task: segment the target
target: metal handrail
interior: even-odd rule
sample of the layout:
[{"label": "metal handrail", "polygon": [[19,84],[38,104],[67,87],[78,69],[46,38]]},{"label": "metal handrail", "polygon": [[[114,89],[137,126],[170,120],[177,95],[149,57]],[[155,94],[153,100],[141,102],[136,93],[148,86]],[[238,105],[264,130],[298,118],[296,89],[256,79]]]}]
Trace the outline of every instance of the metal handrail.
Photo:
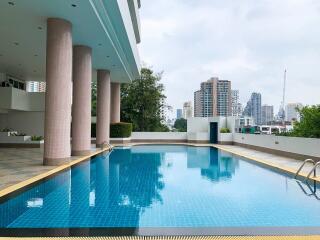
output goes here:
[{"label": "metal handrail", "polygon": [[101,146],[101,150],[103,150],[106,144],[109,148],[110,149],[114,148],[113,147],[111,144],[106,141],[105,141],[103,142],[102,142]]},{"label": "metal handrail", "polygon": [[311,193],[307,193],[307,192],[302,185],[300,181],[296,181],[298,185],[305,195],[309,197],[313,196],[314,197],[318,200],[320,200],[320,198],[317,193],[316,182],[317,181],[314,181],[313,188],[312,190],[312,188],[309,183],[310,182],[307,182],[305,183],[308,188],[310,192]]},{"label": "metal handrail", "polygon": [[314,173],[314,177],[316,177],[316,169],[318,165],[319,167],[320,163],[320,162],[317,162],[311,170],[307,176],[306,182],[307,181],[310,179],[310,175],[311,175],[313,171]]},{"label": "metal handrail", "polygon": [[[310,159],[308,159],[304,160],[304,161],[300,167],[297,171],[294,178],[297,178],[298,175],[302,169],[305,165],[305,164],[309,162],[313,164],[315,166],[316,164],[314,160]],[[316,171],[314,168],[314,178],[316,175]]]}]

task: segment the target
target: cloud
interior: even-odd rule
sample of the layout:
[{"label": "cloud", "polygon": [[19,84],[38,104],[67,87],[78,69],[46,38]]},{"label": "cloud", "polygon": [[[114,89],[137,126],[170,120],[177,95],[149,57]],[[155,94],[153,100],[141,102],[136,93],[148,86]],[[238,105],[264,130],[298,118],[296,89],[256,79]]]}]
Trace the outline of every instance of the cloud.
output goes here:
[{"label": "cloud", "polygon": [[232,81],[232,88],[240,90],[240,98],[243,104],[248,100],[251,92],[258,91],[262,93],[262,103],[279,106],[282,98],[282,82],[284,69],[288,68],[287,102],[301,102],[305,104],[314,104],[319,103],[318,92],[320,88],[320,70],[318,66],[320,62],[319,26],[320,22],[320,1],[314,0],[259,0],[235,0],[158,0],[156,1],[144,1],[141,9],[142,37],[142,42],[139,46],[142,60],[153,67],[155,71],[164,71],[163,82],[165,84],[168,103],[175,108],[181,108],[184,101],[193,100],[193,92],[199,88],[201,82],[215,76]]}]

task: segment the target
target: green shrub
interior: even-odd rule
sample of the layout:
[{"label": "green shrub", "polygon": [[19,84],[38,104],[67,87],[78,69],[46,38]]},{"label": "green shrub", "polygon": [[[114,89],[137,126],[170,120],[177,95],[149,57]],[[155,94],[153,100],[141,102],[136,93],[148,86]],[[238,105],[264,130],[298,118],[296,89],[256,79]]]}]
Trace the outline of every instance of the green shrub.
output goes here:
[{"label": "green shrub", "polygon": [[31,141],[42,141],[44,138],[41,136],[32,136],[31,139]]},{"label": "green shrub", "polygon": [[96,138],[96,123],[92,123],[91,126],[91,136],[92,138]]},{"label": "green shrub", "polygon": [[221,128],[220,131],[220,133],[230,133],[230,130],[227,128]]},{"label": "green shrub", "polygon": [[110,124],[110,137],[113,138],[126,138],[131,136],[132,130],[132,123],[128,123],[121,122],[117,123],[114,123]]},{"label": "green shrub", "polygon": [[10,128],[5,128],[0,131],[2,132],[12,132],[14,130]]}]

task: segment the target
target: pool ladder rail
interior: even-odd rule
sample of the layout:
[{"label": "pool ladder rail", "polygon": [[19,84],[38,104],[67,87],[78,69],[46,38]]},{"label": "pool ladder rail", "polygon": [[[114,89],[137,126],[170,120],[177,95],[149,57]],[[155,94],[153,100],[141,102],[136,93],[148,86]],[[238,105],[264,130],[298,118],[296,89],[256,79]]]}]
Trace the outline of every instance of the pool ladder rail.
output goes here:
[{"label": "pool ladder rail", "polygon": [[306,181],[310,180],[310,177],[313,172],[313,177],[316,177],[316,170],[317,166],[319,166],[320,165],[320,161],[318,162],[316,162],[312,159],[306,159],[299,168],[296,173],[294,178],[298,178],[297,177],[305,165],[307,163],[311,163],[313,164],[313,168],[311,170],[308,174],[306,178]]},{"label": "pool ladder rail", "polygon": [[104,150],[105,146],[107,146],[110,153],[113,151],[114,146],[109,143],[105,141],[101,144],[101,150]]}]

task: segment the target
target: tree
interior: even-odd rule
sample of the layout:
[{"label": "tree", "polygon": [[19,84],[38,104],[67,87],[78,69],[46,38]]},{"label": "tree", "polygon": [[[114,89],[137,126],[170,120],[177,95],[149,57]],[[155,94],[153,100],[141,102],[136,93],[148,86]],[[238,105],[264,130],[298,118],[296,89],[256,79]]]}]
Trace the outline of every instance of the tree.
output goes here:
[{"label": "tree", "polygon": [[300,122],[296,122],[295,121],[293,130],[290,134],[290,135],[300,137],[316,138],[320,138],[320,105],[315,105],[311,106],[306,106],[301,109],[297,109],[300,115]]},{"label": "tree", "polygon": [[174,128],[178,130],[180,132],[187,132],[187,120],[183,118],[179,118],[181,119],[176,119],[175,123],[174,124]]},{"label": "tree", "polygon": [[92,87],[91,102],[92,103],[91,110],[91,116],[96,116],[96,112],[97,100],[97,84],[96,82],[92,82],[91,87]]},{"label": "tree", "polygon": [[121,89],[121,120],[127,122],[131,122],[133,125],[133,131],[147,131],[151,132],[160,131],[169,131],[168,127],[163,124],[164,118],[163,110],[167,107],[163,101],[167,98],[164,94],[164,86],[160,82],[162,75],[162,73],[155,74],[151,69],[147,68],[141,68],[141,77],[128,84],[122,84]]}]

